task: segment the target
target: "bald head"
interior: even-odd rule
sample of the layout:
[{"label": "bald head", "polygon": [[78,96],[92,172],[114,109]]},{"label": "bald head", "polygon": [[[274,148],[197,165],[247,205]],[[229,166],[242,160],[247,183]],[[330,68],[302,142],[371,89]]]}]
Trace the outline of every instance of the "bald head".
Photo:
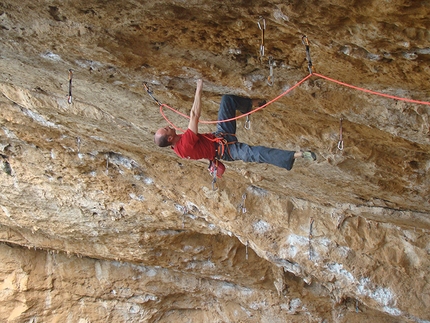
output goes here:
[{"label": "bald head", "polygon": [[157,130],[154,137],[154,142],[160,147],[164,147],[171,146],[176,136],[176,132],[175,129],[169,127],[165,127]]}]

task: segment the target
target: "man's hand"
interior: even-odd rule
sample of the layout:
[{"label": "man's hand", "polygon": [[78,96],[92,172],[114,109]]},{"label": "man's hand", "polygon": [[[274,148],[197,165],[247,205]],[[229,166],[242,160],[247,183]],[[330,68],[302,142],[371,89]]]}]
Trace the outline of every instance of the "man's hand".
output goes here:
[{"label": "man's hand", "polygon": [[203,85],[203,83],[202,79],[198,79],[197,82],[196,90],[195,95],[193,106],[190,112],[190,119],[188,128],[197,134],[198,132],[198,126],[201,110],[201,97]]}]

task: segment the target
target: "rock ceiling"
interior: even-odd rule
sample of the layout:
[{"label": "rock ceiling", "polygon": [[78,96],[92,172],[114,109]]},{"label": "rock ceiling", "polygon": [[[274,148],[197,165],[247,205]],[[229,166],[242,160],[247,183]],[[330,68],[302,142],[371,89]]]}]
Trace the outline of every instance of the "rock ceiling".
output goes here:
[{"label": "rock ceiling", "polygon": [[[430,2],[395,0],[377,1],[213,1],[103,1],[4,1],[0,1],[0,107],[1,193],[0,204],[0,319],[6,322],[358,322],[429,322],[430,213],[430,150],[429,105],[382,97],[331,82],[327,77],[379,93],[426,102],[430,101]],[[227,171],[213,191],[206,161],[179,160],[170,149],[160,149],[153,144],[154,131],[167,123],[142,84],[147,83],[157,99],[184,114],[190,113],[197,78],[204,80],[202,120],[215,120],[221,95],[229,93],[275,101],[251,116],[251,129],[244,129],[244,118],[238,121],[238,136],[242,142],[291,150],[313,149],[319,157],[315,163],[298,160],[291,172],[268,165],[237,162],[226,163]],[[315,74],[281,97],[309,73],[302,36],[307,35]],[[165,108],[166,117],[179,127],[186,127],[187,119]],[[338,150],[341,119],[344,150]],[[212,124],[201,124],[201,131],[214,131]],[[70,87],[69,70],[74,71]]]}]

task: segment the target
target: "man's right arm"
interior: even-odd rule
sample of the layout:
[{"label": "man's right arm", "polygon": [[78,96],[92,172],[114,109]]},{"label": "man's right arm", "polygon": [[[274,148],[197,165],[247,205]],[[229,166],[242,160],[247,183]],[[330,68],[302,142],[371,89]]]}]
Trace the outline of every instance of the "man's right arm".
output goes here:
[{"label": "man's right arm", "polygon": [[190,119],[188,127],[191,130],[196,134],[198,133],[198,126],[201,110],[201,96],[202,92],[203,82],[200,78],[197,82],[196,92],[195,94],[193,106],[190,112]]}]

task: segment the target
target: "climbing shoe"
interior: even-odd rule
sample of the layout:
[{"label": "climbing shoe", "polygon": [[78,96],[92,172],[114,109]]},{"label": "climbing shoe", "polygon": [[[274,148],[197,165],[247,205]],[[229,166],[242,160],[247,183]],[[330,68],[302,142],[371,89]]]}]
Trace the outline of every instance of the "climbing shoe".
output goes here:
[{"label": "climbing shoe", "polygon": [[316,159],[316,154],[314,152],[308,151],[306,151],[302,153],[303,155],[301,156],[305,159],[315,161]]}]

